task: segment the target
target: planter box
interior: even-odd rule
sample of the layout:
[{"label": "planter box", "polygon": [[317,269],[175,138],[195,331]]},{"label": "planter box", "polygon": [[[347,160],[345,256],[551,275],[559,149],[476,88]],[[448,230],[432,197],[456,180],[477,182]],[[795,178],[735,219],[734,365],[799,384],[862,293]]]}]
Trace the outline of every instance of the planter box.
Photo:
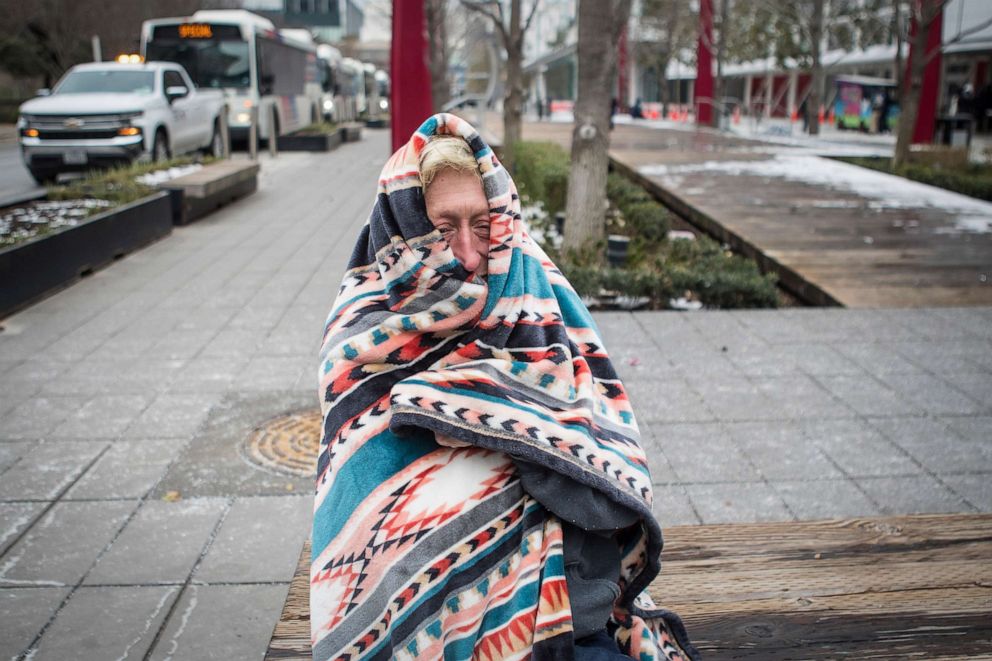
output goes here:
[{"label": "planter box", "polygon": [[343,125],[341,130],[343,131],[343,138],[344,142],[353,142],[361,140],[363,124],[359,123],[349,123]]},{"label": "planter box", "polygon": [[0,251],[0,317],[4,317],[55,290],[67,286],[79,278],[140,247],[168,235],[172,229],[172,210],[168,193],[159,192],[140,200],[95,215],[78,225],[7,248]]},{"label": "planter box", "polygon": [[160,187],[173,195],[174,215],[174,224],[183,225],[199,219],[227,203],[250,194],[257,190],[257,176],[260,168],[257,162],[226,160],[211,164],[194,173],[164,182]]},{"label": "planter box", "polygon": [[287,135],[279,137],[277,145],[279,151],[297,151],[328,152],[338,147],[343,142],[343,129],[339,129],[333,133],[329,134],[305,135]]}]

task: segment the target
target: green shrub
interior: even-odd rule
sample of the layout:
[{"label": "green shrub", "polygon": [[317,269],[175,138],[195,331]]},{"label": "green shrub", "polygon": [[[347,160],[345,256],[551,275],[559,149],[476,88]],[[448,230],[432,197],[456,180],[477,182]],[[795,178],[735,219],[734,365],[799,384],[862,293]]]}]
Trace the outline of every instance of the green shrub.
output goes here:
[{"label": "green shrub", "polygon": [[546,212],[552,217],[565,209],[570,161],[568,153],[556,143],[524,141],[515,145],[515,161],[513,177],[521,196],[526,198],[532,203],[541,202]]},{"label": "green shrub", "polygon": [[640,203],[652,201],[652,197],[640,186],[619,174],[614,172],[609,174],[607,180],[607,196],[610,201],[626,215],[627,209],[632,205]]},{"label": "green shrub", "polygon": [[670,227],[669,214],[667,210],[655,201],[644,201],[630,204],[623,212],[626,219],[630,226],[632,236],[638,237],[647,242],[660,242],[665,240]]}]

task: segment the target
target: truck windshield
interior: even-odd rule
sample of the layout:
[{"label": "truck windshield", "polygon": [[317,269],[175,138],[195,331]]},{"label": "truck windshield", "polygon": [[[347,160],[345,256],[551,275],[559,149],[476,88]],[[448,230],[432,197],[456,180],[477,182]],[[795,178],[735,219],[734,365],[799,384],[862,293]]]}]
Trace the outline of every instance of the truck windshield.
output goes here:
[{"label": "truck windshield", "polygon": [[91,70],[87,71],[74,71],[66,75],[53,91],[58,94],[101,93],[123,93],[152,94],[154,90],[154,72],[148,71],[124,70]]},{"label": "truck windshield", "polygon": [[201,41],[157,39],[148,43],[146,49],[146,61],[159,60],[173,62],[181,64],[198,87],[213,88],[246,88],[251,87],[249,48],[246,41],[223,41],[205,40]]}]

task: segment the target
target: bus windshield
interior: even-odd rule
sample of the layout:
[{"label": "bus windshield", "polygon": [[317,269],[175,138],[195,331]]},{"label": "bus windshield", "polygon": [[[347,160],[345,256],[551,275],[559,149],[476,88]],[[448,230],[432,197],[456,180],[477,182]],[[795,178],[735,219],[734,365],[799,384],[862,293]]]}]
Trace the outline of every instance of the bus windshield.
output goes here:
[{"label": "bus windshield", "polygon": [[92,70],[88,71],[75,71],[67,74],[53,91],[58,94],[103,93],[122,93],[153,94],[155,85],[154,72],[148,71],[122,70]]},{"label": "bus windshield", "polygon": [[181,64],[198,87],[213,88],[251,88],[249,45],[244,41],[188,40],[157,39],[146,43],[146,61],[164,60]]}]

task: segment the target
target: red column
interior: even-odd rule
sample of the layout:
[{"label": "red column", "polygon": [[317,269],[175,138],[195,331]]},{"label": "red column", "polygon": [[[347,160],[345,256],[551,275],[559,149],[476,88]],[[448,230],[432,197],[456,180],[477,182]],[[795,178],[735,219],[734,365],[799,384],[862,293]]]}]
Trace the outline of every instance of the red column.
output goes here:
[{"label": "red column", "polygon": [[698,125],[709,126],[712,122],[713,75],[712,70],[713,18],[712,0],[700,0],[699,27],[699,33],[697,49],[697,75],[693,100],[697,113],[696,121]]},{"label": "red column", "polygon": [[[941,67],[942,23],[943,8],[941,9],[931,24],[928,33],[925,57],[931,58],[925,68],[922,84],[919,107],[912,140],[913,144],[928,144],[933,142],[939,93]],[[910,27],[910,43],[919,26],[914,19]],[[911,49],[910,57],[907,61],[907,70],[904,80],[907,85],[909,80],[908,65],[911,58],[915,56]],[[938,3],[942,0],[917,0],[917,2]]]},{"label": "red column", "polygon": [[428,54],[425,34],[426,26],[422,0],[392,0],[392,35],[390,59],[390,114],[392,145],[394,151],[407,142],[412,134],[433,112],[429,73],[427,63]]}]

